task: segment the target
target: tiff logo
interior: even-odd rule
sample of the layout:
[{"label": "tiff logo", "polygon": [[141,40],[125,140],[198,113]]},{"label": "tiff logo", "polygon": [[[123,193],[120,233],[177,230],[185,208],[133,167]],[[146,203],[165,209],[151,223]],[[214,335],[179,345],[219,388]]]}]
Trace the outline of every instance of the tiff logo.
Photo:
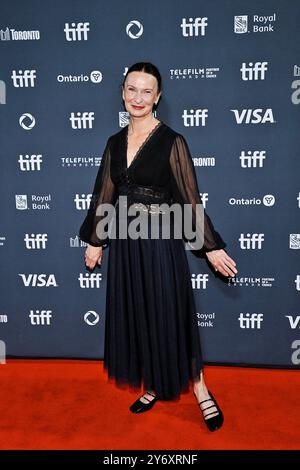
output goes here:
[{"label": "tiff logo", "polygon": [[96,273],[88,274],[90,273],[84,274],[80,273],[78,278],[80,286],[80,288],[99,288],[101,283],[102,278],[102,274],[100,273]]},{"label": "tiff logo", "polygon": [[89,209],[90,204],[92,196],[92,194],[90,194],[84,195],[86,194],[81,194],[81,196],[78,194],[76,194],[74,199],[75,205],[77,210],[85,210]]},{"label": "tiff logo", "polygon": [[200,274],[194,275],[196,274],[192,274],[191,283],[192,281],[192,288],[195,289],[206,289],[207,284],[209,276],[206,274],[198,273]]},{"label": "tiff logo", "polygon": [[43,234],[37,233],[39,234],[33,234],[29,235],[27,232],[24,239],[25,243],[27,249],[46,249],[46,242],[48,241],[47,236],[47,234]]},{"label": "tiff logo", "polygon": [[298,204],[299,209],[300,207],[300,193],[299,191],[297,198]]},{"label": "tiff logo", "polygon": [[185,127],[204,126],[206,125],[206,120],[208,116],[208,109],[199,109],[193,110],[195,109],[190,109],[189,112],[185,109],[182,115],[183,121]]},{"label": "tiff logo", "polygon": [[34,310],[30,310],[29,319],[30,317],[30,323],[35,326],[40,325],[44,326],[45,324],[46,326],[50,325],[52,316],[52,311],[50,310]]},{"label": "tiff logo", "polygon": [[39,171],[41,170],[42,156],[41,154],[36,155],[36,154],[22,156],[24,155],[20,154],[19,157],[18,161],[20,168],[21,171]]},{"label": "tiff logo", "polygon": [[89,129],[93,128],[92,122],[93,122],[95,118],[94,116],[95,112],[77,112],[75,117],[75,112],[72,112],[70,117],[71,125],[72,129],[85,129],[89,128]]},{"label": "tiff logo", "polygon": [[250,233],[245,234],[241,233],[239,240],[241,249],[247,249],[245,250],[252,249],[262,249],[262,243],[264,240],[264,235],[263,233],[257,234],[259,233],[255,233],[251,235]]},{"label": "tiff logo", "polygon": [[204,36],[206,31],[207,24],[208,18],[206,17],[198,17],[194,19],[189,17],[188,21],[186,18],[182,18],[181,28],[182,30],[182,34],[184,37],[195,36],[199,36],[199,30],[201,36]]},{"label": "tiff logo", "polygon": [[65,36],[67,41],[78,41],[87,40],[88,38],[88,31],[90,31],[89,26],[89,22],[80,22],[76,24],[75,22],[71,22],[71,27],[69,23],[65,23],[65,29],[64,27]]},{"label": "tiff logo", "polygon": [[240,156],[239,157],[242,169],[243,168],[258,168],[256,167],[262,168],[264,164],[264,160],[266,159],[266,152],[264,151],[258,151],[250,152],[252,151],[247,151],[247,156],[245,152],[246,151],[242,151]]},{"label": "tiff logo", "polygon": [[20,71],[13,70],[12,73],[11,77],[13,82],[13,86],[16,87],[34,87],[35,83],[36,74],[36,70],[23,70],[25,71],[19,70]]},{"label": "tiff logo", "polygon": [[300,275],[297,275],[295,280],[296,290],[299,291],[300,291]]},{"label": "tiff logo", "polygon": [[245,329],[261,329],[261,324],[263,321],[263,314],[259,313],[261,314],[253,313],[254,314],[246,313],[247,314],[240,313],[240,315],[238,319],[239,320],[240,328]]},{"label": "tiff logo", "polygon": [[242,73],[242,80],[246,81],[251,80],[264,80],[265,78],[265,72],[269,69],[267,68],[268,62],[255,62],[253,65],[253,62],[248,62],[248,67],[244,61],[240,70]]}]

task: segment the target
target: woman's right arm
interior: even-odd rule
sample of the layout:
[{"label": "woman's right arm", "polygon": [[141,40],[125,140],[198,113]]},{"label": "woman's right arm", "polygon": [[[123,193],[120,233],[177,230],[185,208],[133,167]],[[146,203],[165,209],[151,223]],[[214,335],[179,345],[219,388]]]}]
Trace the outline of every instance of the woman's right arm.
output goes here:
[{"label": "woman's right arm", "polygon": [[106,216],[99,215],[98,209],[101,204],[115,204],[117,197],[117,190],[111,178],[110,171],[111,156],[110,147],[110,139],[109,137],[105,148],[95,182],[89,209],[79,231],[79,238],[90,245],[87,248],[85,255],[86,263],[88,267],[94,267],[97,262],[101,264],[102,253],[102,249],[108,246],[109,239],[107,233],[99,234],[99,230],[97,233],[97,224]]}]

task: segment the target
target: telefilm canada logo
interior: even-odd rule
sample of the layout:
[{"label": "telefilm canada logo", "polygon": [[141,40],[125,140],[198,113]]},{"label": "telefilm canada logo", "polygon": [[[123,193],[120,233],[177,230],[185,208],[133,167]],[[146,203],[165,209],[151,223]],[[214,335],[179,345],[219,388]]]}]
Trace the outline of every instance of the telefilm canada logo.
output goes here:
[{"label": "telefilm canada logo", "polygon": [[234,276],[236,277],[230,278],[228,279],[227,283],[229,286],[240,287],[273,287],[275,281],[275,277],[258,277],[254,276],[244,277],[240,277]]},{"label": "telefilm canada logo", "polygon": [[181,80],[202,79],[212,79],[217,78],[220,71],[220,67],[190,67],[186,68],[173,68],[169,70],[170,75],[168,76],[172,80]]},{"label": "telefilm canada logo", "polygon": [[74,168],[99,167],[101,163],[102,157],[98,156],[67,156],[65,157],[61,157],[61,166],[65,168]]}]

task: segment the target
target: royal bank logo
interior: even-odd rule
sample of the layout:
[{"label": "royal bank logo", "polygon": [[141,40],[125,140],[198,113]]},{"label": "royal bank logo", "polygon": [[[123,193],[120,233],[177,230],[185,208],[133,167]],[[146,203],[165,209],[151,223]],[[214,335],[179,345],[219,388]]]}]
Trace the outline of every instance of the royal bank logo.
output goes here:
[{"label": "royal bank logo", "polygon": [[35,85],[36,74],[36,70],[18,70],[18,73],[15,69],[14,71],[13,69],[11,77],[12,78],[13,86],[17,88],[21,88],[34,87]]},{"label": "royal bank logo", "polygon": [[36,121],[33,115],[29,113],[25,113],[20,116],[19,121],[20,126],[25,130],[31,130],[35,127]]},{"label": "royal bank logo", "polygon": [[93,70],[95,71],[91,71],[89,75],[85,74],[75,75],[63,75],[61,74],[57,76],[57,82],[60,83],[69,83],[73,84],[90,82],[97,84],[101,83],[102,81],[103,75],[102,77],[102,72],[98,70]]},{"label": "royal bank logo", "polygon": [[[52,200],[51,198],[51,194],[45,195],[34,195],[36,194],[28,196],[26,195],[15,195],[16,209],[21,210],[25,210],[29,209],[36,210],[50,210],[51,208],[50,203],[51,205]],[[28,202],[28,198],[29,200],[31,202]]]},{"label": "royal bank logo", "polygon": [[261,33],[274,32],[274,26],[276,22],[276,13],[268,16],[258,15],[253,15],[251,18],[251,25],[250,23],[248,15],[238,15],[234,16],[234,32],[238,34],[248,33],[252,32],[253,33]]},{"label": "royal bank logo", "polygon": [[126,29],[126,34],[132,39],[137,39],[141,37],[143,33],[143,26],[141,22],[137,20],[132,20],[127,24]]},{"label": "royal bank logo", "polygon": [[122,112],[124,111],[120,112],[119,113],[119,127],[123,128],[127,126],[129,123],[129,113],[127,112]]},{"label": "royal bank logo", "polygon": [[180,26],[182,31],[182,35],[185,37],[194,37],[205,36],[208,23],[208,17],[197,17],[195,18],[182,18],[182,21]]},{"label": "royal bank logo", "polygon": [[[127,126],[129,124],[130,120],[130,116],[128,112],[124,111],[120,111],[119,114],[119,127],[123,128]],[[152,113],[153,116],[156,117],[157,117],[157,112],[155,109]]]},{"label": "royal bank logo", "polygon": [[27,199],[27,195],[15,195],[16,209],[20,210],[24,210],[28,209]]},{"label": "royal bank logo", "polygon": [[88,33],[90,30],[89,25],[90,27],[90,22],[81,22],[77,23],[73,22],[71,24],[69,23],[65,23],[65,27],[64,30],[65,34],[65,38],[68,42],[71,41],[84,41],[88,40]]},{"label": "royal bank logo", "polygon": [[206,314],[197,312],[197,319],[198,327],[204,328],[210,328],[215,326],[215,323],[216,317],[214,312],[209,314]]},{"label": "royal bank logo", "polygon": [[235,16],[234,17],[234,31],[235,33],[240,34],[247,33],[248,31],[248,16],[246,15],[237,15]]},{"label": "royal bank logo", "polygon": [[17,30],[12,28],[6,27],[6,29],[4,30],[0,29],[0,40],[5,41],[13,40],[15,41],[19,41],[39,40],[40,38],[40,31],[38,30]]},{"label": "royal bank logo", "polygon": [[86,323],[90,326],[94,326],[98,323],[100,319],[100,315],[97,312],[93,311],[89,311],[84,314],[84,319],[85,323]]},{"label": "royal bank logo", "polygon": [[300,249],[300,234],[290,234],[289,241],[289,248],[292,249]]}]

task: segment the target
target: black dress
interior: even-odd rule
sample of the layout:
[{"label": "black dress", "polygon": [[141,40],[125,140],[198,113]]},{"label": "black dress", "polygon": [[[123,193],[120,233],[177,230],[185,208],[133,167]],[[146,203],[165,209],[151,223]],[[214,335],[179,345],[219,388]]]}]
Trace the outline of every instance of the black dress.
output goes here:
[{"label": "black dress", "polygon": [[[151,212],[151,208],[164,203],[192,204],[194,217],[196,205],[201,203],[194,166],[185,138],[160,120],[150,133],[127,168],[128,125],[108,139],[96,180],[89,210],[79,232],[81,239],[93,246],[109,247],[107,282],[104,365],[109,377],[121,385],[127,384],[135,389],[143,386],[145,390],[154,390],[161,400],[176,399],[182,391],[188,391],[189,381],[198,378],[203,366],[198,327],[190,272],[183,238],[121,238],[117,228],[117,236],[113,237],[97,228],[97,223],[105,217],[97,211],[106,203],[113,204],[116,210],[113,222],[120,222],[120,196],[127,196],[127,204],[142,204],[148,217],[150,228],[153,217],[162,217],[159,213]],[[204,239],[203,252],[226,247],[226,244],[215,230],[209,217],[204,210]],[[124,223],[132,222],[132,217],[128,217]]]}]

